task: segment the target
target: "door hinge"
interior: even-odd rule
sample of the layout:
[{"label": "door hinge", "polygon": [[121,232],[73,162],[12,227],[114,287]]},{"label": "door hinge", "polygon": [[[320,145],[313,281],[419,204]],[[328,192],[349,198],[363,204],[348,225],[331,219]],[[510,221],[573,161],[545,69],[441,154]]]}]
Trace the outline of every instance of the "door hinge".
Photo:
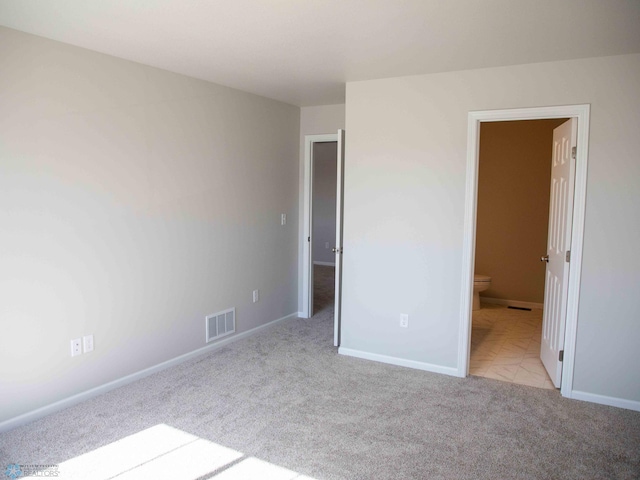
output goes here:
[{"label": "door hinge", "polygon": [[575,160],[577,155],[577,147],[573,146],[571,152],[571,158]]},{"label": "door hinge", "polygon": [[564,354],[564,350],[560,350],[559,353],[559,361],[562,362],[563,362]]},{"label": "door hinge", "polygon": [[308,237],[308,242],[310,242],[310,237]]},{"label": "door hinge", "polygon": [[570,262],[571,256],[571,251],[569,250],[567,250],[565,256],[565,260],[566,262]]}]

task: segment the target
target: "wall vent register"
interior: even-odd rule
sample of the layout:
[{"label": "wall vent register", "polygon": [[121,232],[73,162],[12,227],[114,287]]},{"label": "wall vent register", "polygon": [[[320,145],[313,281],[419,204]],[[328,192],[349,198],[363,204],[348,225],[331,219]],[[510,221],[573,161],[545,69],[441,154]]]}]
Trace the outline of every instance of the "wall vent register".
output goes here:
[{"label": "wall vent register", "polygon": [[217,313],[206,316],[206,342],[208,343],[212,341],[235,332],[235,308],[231,308]]}]

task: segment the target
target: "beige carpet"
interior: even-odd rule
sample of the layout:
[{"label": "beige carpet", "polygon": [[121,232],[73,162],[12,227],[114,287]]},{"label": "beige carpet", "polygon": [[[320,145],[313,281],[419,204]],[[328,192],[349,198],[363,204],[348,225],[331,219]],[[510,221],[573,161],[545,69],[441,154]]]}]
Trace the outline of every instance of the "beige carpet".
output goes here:
[{"label": "beige carpet", "polygon": [[78,478],[82,480],[148,478],[186,479],[211,478],[218,480],[246,478],[297,479],[640,479],[640,413],[561,398],[558,392],[475,377],[462,379],[337,355],[332,343],[331,305],[324,304],[312,320],[292,319],[252,337],[9,432],[0,435],[0,468],[13,464],[59,464],[59,478]]},{"label": "beige carpet", "polygon": [[335,268],[328,266],[314,265],[314,316],[324,317],[333,315],[335,291]]}]

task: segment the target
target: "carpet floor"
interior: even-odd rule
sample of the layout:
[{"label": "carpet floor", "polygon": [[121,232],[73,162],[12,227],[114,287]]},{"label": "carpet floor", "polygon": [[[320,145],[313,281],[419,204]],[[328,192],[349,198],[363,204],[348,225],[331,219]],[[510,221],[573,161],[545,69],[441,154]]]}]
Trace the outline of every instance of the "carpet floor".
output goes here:
[{"label": "carpet floor", "polygon": [[[0,469],[10,464],[33,465],[57,465],[59,478],[93,480],[113,478],[224,479],[256,478],[285,479],[636,479],[640,478],[640,413],[562,398],[558,392],[477,377],[457,378],[338,355],[332,344],[332,307],[325,297],[330,287],[317,287],[316,315],[310,319],[289,319],[251,337],[0,435]],[[321,268],[316,271],[328,281],[332,272]]]}]

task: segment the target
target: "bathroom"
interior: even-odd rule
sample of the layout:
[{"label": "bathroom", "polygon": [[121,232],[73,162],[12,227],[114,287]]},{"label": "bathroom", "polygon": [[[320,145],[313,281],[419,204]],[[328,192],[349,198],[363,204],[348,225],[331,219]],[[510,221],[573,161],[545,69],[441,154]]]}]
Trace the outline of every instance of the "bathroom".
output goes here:
[{"label": "bathroom", "polygon": [[500,122],[486,122],[481,125],[480,140],[475,260],[474,302],[470,364],[470,374],[542,388],[554,388],[540,360],[540,346],[545,285],[545,263],[540,261],[547,251],[553,130],[568,119],[550,119]]}]

